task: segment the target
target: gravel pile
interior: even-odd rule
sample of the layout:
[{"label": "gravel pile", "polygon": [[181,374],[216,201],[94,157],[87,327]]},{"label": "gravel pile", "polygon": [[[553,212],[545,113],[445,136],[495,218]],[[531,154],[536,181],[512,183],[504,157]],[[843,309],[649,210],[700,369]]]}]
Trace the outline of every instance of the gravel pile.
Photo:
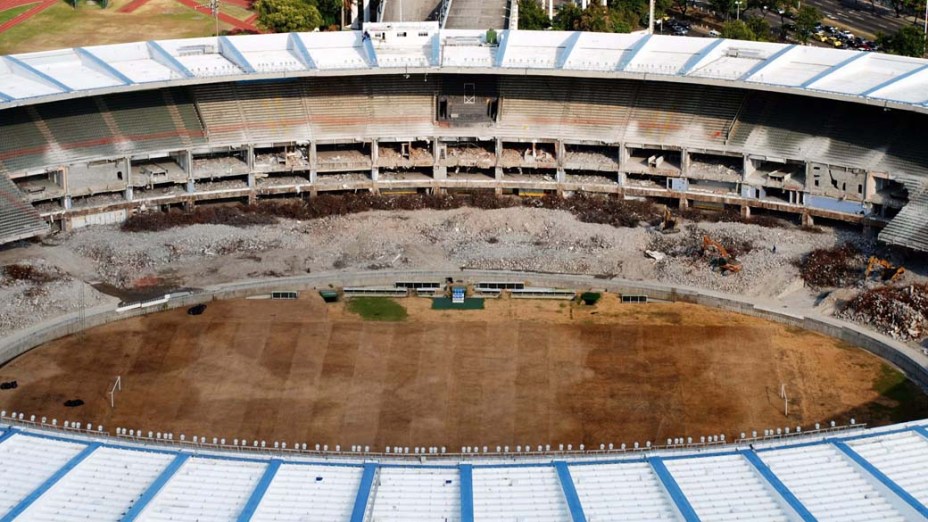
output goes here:
[{"label": "gravel pile", "polygon": [[41,277],[35,277],[31,280],[11,277],[5,269],[0,271],[0,335],[31,325],[44,319],[77,311],[83,306],[89,308],[111,300],[84,283],[73,279],[58,267],[41,259],[32,259],[19,262],[15,265],[33,267]]}]

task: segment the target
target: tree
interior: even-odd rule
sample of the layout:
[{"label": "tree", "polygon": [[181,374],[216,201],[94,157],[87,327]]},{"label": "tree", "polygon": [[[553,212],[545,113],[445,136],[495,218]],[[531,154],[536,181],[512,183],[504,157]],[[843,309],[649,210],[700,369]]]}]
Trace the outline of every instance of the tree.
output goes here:
[{"label": "tree", "polygon": [[893,54],[914,57],[921,57],[925,54],[926,46],[923,33],[919,28],[912,26],[905,26],[892,35],[878,34],[877,43],[882,46],[885,50]]},{"label": "tree", "polygon": [[721,37],[728,39],[745,40],[752,41],[757,40],[756,34],[752,30],[744,21],[732,20],[724,23],[721,32]]},{"label": "tree", "polygon": [[593,32],[614,32],[612,20],[608,7],[602,6],[592,1],[582,13],[579,22],[579,30]]},{"label": "tree", "polygon": [[323,19],[319,11],[315,6],[300,0],[259,0],[255,5],[258,15],[258,22],[260,26],[267,30],[280,33],[313,31],[323,23]]},{"label": "tree", "polygon": [[800,8],[797,15],[795,24],[796,26],[796,38],[803,43],[807,43],[814,31],[815,26],[821,21],[822,15],[820,11],[816,8],[811,6],[805,5]]},{"label": "tree", "polygon": [[686,18],[688,9],[691,0],[673,0],[673,4],[680,12],[683,18]]},{"label": "tree", "polygon": [[717,16],[723,17],[727,20],[730,19],[730,15],[735,12],[736,8],[735,4],[736,0],[710,0],[710,7],[716,12]]},{"label": "tree", "polygon": [[552,22],[552,27],[557,30],[572,31],[579,30],[580,22],[583,12],[581,8],[574,2],[569,2],[559,6]]},{"label": "tree", "polygon": [[306,2],[315,5],[321,15],[326,26],[337,25],[341,26],[341,13],[343,4],[343,0],[315,0]]},{"label": "tree", "polygon": [[519,19],[518,23],[519,29],[530,30],[540,30],[548,28],[551,24],[542,6],[535,0],[519,0]]},{"label": "tree", "polygon": [[757,41],[768,41],[771,33],[771,29],[769,24],[765,18],[759,17],[751,17],[747,19],[747,26],[754,35]]}]

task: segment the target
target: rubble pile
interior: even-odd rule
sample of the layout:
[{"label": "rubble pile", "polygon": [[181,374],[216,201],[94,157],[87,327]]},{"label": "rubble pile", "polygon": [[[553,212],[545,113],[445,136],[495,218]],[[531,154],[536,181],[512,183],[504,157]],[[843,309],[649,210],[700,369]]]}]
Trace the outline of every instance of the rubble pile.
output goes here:
[{"label": "rubble pile", "polygon": [[14,282],[28,282],[36,284],[43,284],[52,282],[64,278],[63,274],[57,267],[45,265],[40,265],[20,263],[3,266],[1,272],[0,284],[8,284]]},{"label": "rubble pile", "polygon": [[852,286],[861,280],[866,262],[858,248],[850,243],[846,243],[838,246],[813,250],[803,257],[797,263],[801,277],[806,284],[814,288],[830,288]]},{"label": "rubble pile", "polygon": [[423,194],[392,196],[381,196],[369,193],[334,195],[323,194],[305,201],[263,202],[254,205],[204,206],[188,212],[178,211],[141,213],[130,217],[122,226],[122,230],[128,232],[148,232],[166,230],[174,227],[198,224],[220,224],[238,227],[275,224],[278,218],[307,220],[372,211],[399,210],[447,210],[469,206],[484,209],[494,209],[527,206],[555,210],[566,210],[585,223],[607,224],[618,227],[636,227],[643,221],[653,221],[659,217],[655,208],[649,201],[625,200],[594,195],[580,194],[567,198],[550,195],[536,199],[522,199],[510,196],[496,196],[490,191],[475,191],[467,194],[451,195],[433,195]]},{"label": "rubble pile", "polygon": [[172,210],[168,212],[151,212],[136,214],[128,218],[122,225],[122,230],[128,232],[150,232],[166,230],[174,227],[198,224],[222,224],[239,227],[277,223],[273,216],[255,212],[256,208],[241,205],[233,206],[204,206],[198,207],[191,211]]},{"label": "rubble pile", "polygon": [[928,323],[928,284],[914,284],[901,287],[885,286],[866,290],[858,294],[846,304],[845,308],[838,313],[839,316],[858,322],[871,325],[880,331],[896,339],[908,340],[919,339],[926,333],[926,323]]}]

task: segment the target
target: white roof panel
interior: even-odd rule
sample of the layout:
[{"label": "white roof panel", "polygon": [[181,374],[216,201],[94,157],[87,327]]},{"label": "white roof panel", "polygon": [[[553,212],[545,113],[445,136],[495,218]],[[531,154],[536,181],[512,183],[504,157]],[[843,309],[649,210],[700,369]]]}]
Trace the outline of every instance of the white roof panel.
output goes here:
[{"label": "white roof panel", "polygon": [[302,41],[316,65],[320,69],[339,69],[366,68],[370,66],[362,44],[362,36],[360,32],[334,32],[330,33],[302,33],[296,36]]},{"label": "white roof panel", "polygon": [[581,34],[573,50],[564,63],[564,69],[612,71],[616,69],[624,53],[632,49],[637,42],[641,39],[643,35],[602,33],[590,33],[586,32]]},{"label": "white roof panel", "polygon": [[168,67],[152,59],[147,43],[143,42],[134,43],[89,47],[86,50],[106,62],[112,67],[133,81],[139,83],[171,80],[184,78]]},{"label": "white roof panel", "polygon": [[219,42],[216,38],[193,38],[194,39],[158,41],[159,45],[194,75],[200,77],[222,76],[240,74],[244,71],[220,53]]},{"label": "white roof panel", "polygon": [[532,31],[511,31],[506,37],[508,41],[501,44],[500,49],[506,48],[501,66],[508,68],[554,68],[558,64],[558,60],[567,47],[568,41],[574,33],[562,31],[551,31],[543,33]]},{"label": "white roof panel", "polygon": [[918,68],[924,63],[917,60],[904,57],[875,53],[867,56],[865,68],[848,67],[837,71],[813,86],[816,89],[847,94],[859,95],[886,82]]},{"label": "white roof panel", "polygon": [[17,73],[12,69],[6,60],[0,59],[0,93],[17,99],[21,99],[58,93],[62,93],[62,90],[48,83],[36,80]]},{"label": "white roof panel", "polygon": [[122,81],[110,75],[100,71],[85,64],[81,57],[72,49],[17,55],[15,57],[38,71],[51,77],[75,90],[90,89],[123,85]]}]

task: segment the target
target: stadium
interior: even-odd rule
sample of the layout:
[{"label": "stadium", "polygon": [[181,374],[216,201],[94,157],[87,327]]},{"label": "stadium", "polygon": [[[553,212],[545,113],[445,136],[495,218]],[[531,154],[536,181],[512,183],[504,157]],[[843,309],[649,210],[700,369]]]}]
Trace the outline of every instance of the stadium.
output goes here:
[{"label": "stadium", "polygon": [[[734,210],[743,217],[770,216],[803,224],[826,223],[920,254],[928,250],[928,160],[919,136],[928,106],[928,63],[921,59],[782,44],[640,35],[513,31],[440,30],[437,23],[367,24],[363,32],[276,34],[143,42],[0,56],[0,242],[11,243],[57,231],[65,233],[123,222],[135,214],[205,205],[316,197],[322,194],[465,194],[482,191],[507,196],[601,194],[620,200],[655,200],[674,208]],[[921,471],[928,457],[928,419],[867,428],[857,425],[757,426],[757,431],[590,445],[494,444],[486,439],[445,449],[441,444],[328,446],[253,437],[234,439],[116,426],[4,410],[0,440],[0,508],[5,520],[639,520],[919,520],[928,517],[928,494]],[[215,309],[232,300],[266,293],[286,300],[289,291],[334,288],[357,296],[408,294],[402,284],[457,279],[478,289],[556,298],[560,288],[590,289],[641,301],[698,304],[829,336],[877,355],[922,388],[928,387],[925,352],[849,321],[801,314],[787,305],[661,282],[537,272],[423,270],[414,266],[394,272],[328,273],[234,281],[121,306],[72,307],[0,340],[3,362],[27,361],[35,347],[66,337],[89,352],[96,343],[95,330],[204,303]]]}]

